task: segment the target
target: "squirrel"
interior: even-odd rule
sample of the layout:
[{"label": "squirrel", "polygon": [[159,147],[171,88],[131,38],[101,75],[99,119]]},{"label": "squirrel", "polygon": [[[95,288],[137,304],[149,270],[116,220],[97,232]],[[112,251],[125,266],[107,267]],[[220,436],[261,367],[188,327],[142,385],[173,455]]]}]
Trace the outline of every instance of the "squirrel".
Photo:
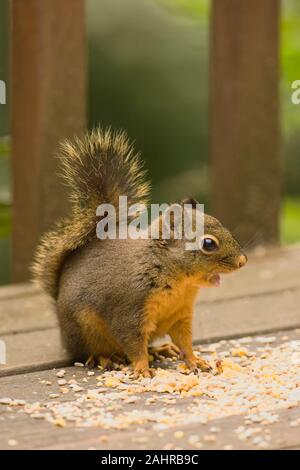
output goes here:
[{"label": "squirrel", "polygon": [[[215,217],[204,214],[204,233],[199,250],[185,250],[183,239],[150,239],[111,239],[99,240],[96,235],[97,221],[96,208],[102,203],[109,203],[117,207],[119,195],[127,195],[128,204],[148,203],[150,188],[140,155],[136,153],[125,132],[97,128],[82,137],[61,144],[59,155],[62,168],[62,176],[70,189],[71,215],[57,223],[53,230],[43,235],[37,249],[32,269],[35,279],[54,300],[63,343],[73,360],[82,362],[91,367],[99,365],[105,368],[113,367],[114,363],[129,363],[133,366],[134,376],[152,377],[154,369],[149,367],[149,346],[154,340],[168,334],[173,342],[163,350],[166,355],[181,355],[191,372],[212,370],[207,362],[193,353],[192,342],[192,320],[194,303],[200,287],[219,285],[220,274],[231,272],[245,265],[247,258],[239,244]],[[180,204],[192,203],[194,209],[196,201],[191,197]]]}]

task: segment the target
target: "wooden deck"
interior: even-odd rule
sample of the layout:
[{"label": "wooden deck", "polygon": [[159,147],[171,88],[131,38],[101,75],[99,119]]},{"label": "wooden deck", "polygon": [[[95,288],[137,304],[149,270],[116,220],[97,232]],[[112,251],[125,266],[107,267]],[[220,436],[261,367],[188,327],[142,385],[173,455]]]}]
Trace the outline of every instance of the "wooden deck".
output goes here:
[{"label": "wooden deck", "polygon": [[[289,408],[276,409],[277,420],[263,425],[262,437],[259,430],[257,439],[243,435],[242,427],[247,427],[247,416],[243,414],[234,414],[210,420],[206,423],[192,422],[155,426],[151,421],[131,423],[123,429],[86,425],[82,426],[69,422],[50,423],[34,411],[24,412],[25,407],[37,402],[43,407],[52,400],[69,405],[86,390],[96,389],[99,372],[88,377],[86,369],[71,366],[67,356],[61,347],[55,315],[48,299],[35,287],[26,284],[0,288],[0,339],[5,342],[7,354],[6,364],[0,365],[0,399],[9,398],[13,402],[0,405],[0,448],[29,449],[85,449],[89,448],[104,449],[191,449],[195,448],[212,449],[258,449],[264,445],[268,448],[300,448],[300,407],[294,405]],[[259,251],[251,255],[247,268],[224,279],[222,288],[202,290],[195,313],[194,335],[195,343],[205,345],[227,339],[253,336],[253,348],[259,350],[260,345],[255,343],[257,335],[270,336],[270,347],[279,346],[284,342],[300,340],[300,245],[279,250]],[[149,408],[154,414],[162,408],[172,416],[172,408],[183,413],[191,409],[196,399],[192,397],[181,398],[174,403],[170,394],[171,401],[169,405],[159,399]],[[147,392],[140,395],[135,403],[126,403],[121,394],[117,402],[122,402],[121,411],[124,416],[137,409],[137,415],[147,408],[146,401],[155,393]],[[57,370],[65,369],[66,388],[58,384]],[[226,351],[233,347],[234,343],[224,341],[217,351]],[[76,392],[68,389],[70,380],[76,381],[82,390]],[[84,413],[89,409],[89,404],[84,401],[79,405]],[[300,387],[300,367],[295,365],[299,370],[299,391]]]}]

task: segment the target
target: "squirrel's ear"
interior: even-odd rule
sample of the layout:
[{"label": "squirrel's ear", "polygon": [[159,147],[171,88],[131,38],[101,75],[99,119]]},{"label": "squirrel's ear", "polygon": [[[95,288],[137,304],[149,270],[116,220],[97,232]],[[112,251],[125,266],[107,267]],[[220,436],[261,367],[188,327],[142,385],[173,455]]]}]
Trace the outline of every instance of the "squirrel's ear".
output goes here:
[{"label": "squirrel's ear", "polygon": [[197,204],[199,204],[197,200],[195,198],[191,197],[184,198],[181,202],[182,207],[183,205],[188,204],[192,206],[192,208],[196,208]]},{"label": "squirrel's ear", "polygon": [[182,208],[180,204],[173,204],[159,217],[159,238],[163,238],[171,240],[181,238],[182,222]]}]

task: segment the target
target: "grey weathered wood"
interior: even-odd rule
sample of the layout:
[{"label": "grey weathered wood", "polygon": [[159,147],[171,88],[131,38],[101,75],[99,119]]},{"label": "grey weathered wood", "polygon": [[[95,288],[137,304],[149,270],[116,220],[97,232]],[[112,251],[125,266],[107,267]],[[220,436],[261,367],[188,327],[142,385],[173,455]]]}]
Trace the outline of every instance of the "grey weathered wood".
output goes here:
[{"label": "grey weathered wood", "polygon": [[[138,431],[139,425],[132,425],[127,429],[119,431],[110,429],[92,428],[76,428],[72,424],[65,428],[61,429],[42,420],[36,420],[12,407],[10,411],[6,406],[0,406],[0,449],[11,448],[7,442],[12,439],[17,441],[16,449],[86,449],[90,448],[103,449],[163,449],[166,444],[173,443],[174,447],[185,449],[193,449],[188,440],[190,435],[198,435],[204,449],[221,449],[226,445],[232,445],[234,449],[258,449],[249,439],[243,441],[239,440],[235,431],[240,426],[244,425],[245,416],[241,415],[212,420],[205,424],[196,423],[170,427],[164,430],[162,436],[158,436],[158,432],[153,430],[151,423],[141,425],[144,430],[142,434]],[[37,402],[44,403],[49,400],[49,394],[58,392],[59,388],[57,382],[56,369],[16,376],[0,378],[1,396],[5,396],[15,399],[22,399],[28,402]],[[299,427],[291,427],[290,422],[300,418],[300,406],[290,409],[275,410],[275,414],[279,416],[279,421],[270,425],[254,424],[250,427],[262,427],[261,435],[265,435],[265,430],[269,431],[271,437],[269,447],[274,449],[300,447],[300,440]],[[95,388],[97,382],[96,377],[89,377],[87,383],[82,382],[83,377],[87,376],[86,369],[71,367],[66,369],[66,379],[75,378],[86,389]],[[216,443],[205,443],[204,436],[210,434],[212,425],[221,429],[216,435]],[[143,409],[145,400],[149,397],[148,393],[133,405],[124,405],[124,411],[132,409]],[[193,402],[193,398],[183,398],[177,401],[176,406],[182,410]],[[59,402],[67,402],[74,399],[77,395],[73,392],[60,395]],[[289,332],[287,334],[290,340],[299,338],[299,333]],[[179,430],[184,432],[183,438],[175,439],[174,433]],[[140,443],[135,440],[142,436],[147,438],[147,442]],[[273,345],[280,343],[282,334],[278,332],[276,341]],[[108,441],[104,444],[99,438],[104,435],[108,437]],[[153,405],[151,409],[155,410],[162,406],[160,403]],[[261,343],[252,344],[251,349],[255,350]],[[41,381],[49,381],[52,385],[47,385]]]},{"label": "grey weathered wood", "polygon": [[61,344],[59,331],[56,327],[52,329],[17,334],[15,335],[5,335],[1,336],[1,340],[6,344],[6,365],[0,365],[0,377],[2,376],[37,370],[41,370],[57,366],[68,365],[70,362],[66,353],[65,353]]},{"label": "grey weathered wood", "polygon": [[[300,290],[287,290],[287,291],[220,302],[201,304],[201,300],[197,305],[194,317],[194,333],[193,337],[195,342],[214,340],[227,337],[244,336],[252,334],[294,328],[300,328],[300,317],[299,313],[300,295]],[[67,357],[62,348],[58,328],[54,328],[21,333],[2,335],[1,339],[5,341],[8,353],[6,365],[0,365],[0,376],[38,369],[46,369],[57,364],[64,364],[68,363]]]},{"label": "grey weathered wood", "polygon": [[12,277],[15,282],[27,280],[29,276],[29,268],[36,243],[41,233],[50,227],[57,218],[68,211],[66,190],[58,179],[58,159],[54,158],[60,140],[79,134],[85,129],[86,80],[84,0],[26,0],[12,0],[12,30],[11,113],[13,196],[14,203],[12,249]]},{"label": "grey weathered wood", "polygon": [[40,289],[35,284],[29,283],[19,283],[17,284],[11,284],[3,286],[0,287],[0,303],[2,300],[6,300],[26,297],[27,296],[31,296],[36,294],[40,294]]},{"label": "grey weathered wood", "polygon": [[[251,256],[248,266],[240,271],[224,278],[223,286],[218,289],[203,289],[200,293],[194,317],[194,338],[196,342],[207,341],[224,337],[240,336],[262,332],[300,327],[300,316],[299,312],[300,296],[300,250],[299,246],[278,250],[269,250],[263,257]],[[0,365],[0,375],[14,374],[30,370],[45,369],[56,364],[65,364],[69,361],[62,349],[59,332],[57,328],[57,320],[51,302],[36,287],[25,284],[25,285],[7,287],[0,289],[0,334],[7,344],[8,358],[7,365]]]},{"label": "grey weathered wood", "polygon": [[[194,317],[194,338],[196,342],[263,332],[300,327],[300,315],[299,311],[300,297],[300,250],[298,246],[285,249],[269,251],[262,257],[250,257],[249,265],[240,271],[224,278],[223,286],[218,289],[203,289],[199,296]],[[62,348],[56,318],[51,302],[36,287],[25,284],[0,289],[0,336],[7,344],[8,358],[7,365],[0,365],[0,375],[12,374],[37,369],[45,369],[56,364],[65,364],[69,362]],[[45,348],[45,338],[48,345]]]},{"label": "grey weathered wood", "polygon": [[224,337],[229,337],[247,335],[269,331],[273,331],[300,327],[300,315],[299,311],[300,295],[299,290],[287,291],[252,297],[246,297],[234,300],[202,305],[200,301],[197,305],[194,317],[194,341],[199,341],[217,339]]},{"label": "grey weathered wood", "polygon": [[233,230],[242,243],[277,243],[279,239],[279,218],[281,194],[281,182],[279,104],[279,0],[254,0],[250,1],[230,0],[213,0],[212,5],[211,28],[211,82],[210,94],[212,182],[212,213]]},{"label": "grey weathered wood", "polygon": [[202,301],[207,302],[228,300],[242,297],[246,297],[281,291],[300,287],[300,245],[293,245],[289,247],[282,247],[279,249],[270,249],[263,251],[259,256],[260,251],[255,254],[255,251],[249,253],[249,260],[247,264],[244,268],[229,275],[222,276],[222,283],[220,288],[206,289],[202,290],[201,295]]},{"label": "grey weathered wood", "polygon": [[41,330],[51,328],[57,326],[57,321],[52,304],[46,296],[42,294],[37,295],[28,295],[16,299],[0,300],[0,335],[20,333],[21,332]]},{"label": "grey weathered wood", "polygon": [[9,0],[2,0],[0,3],[0,80],[4,81],[6,90],[6,102],[5,106],[0,99],[0,136],[7,135],[9,127],[9,118],[8,120],[9,112],[9,106],[8,99],[9,91],[8,87],[9,83],[8,76],[9,48]]},{"label": "grey weathered wood", "polygon": [[[241,441],[236,437],[235,430],[244,424],[244,417],[236,416],[211,421],[208,425],[189,425],[175,426],[164,431],[164,435],[159,437],[157,431],[149,430],[149,426],[143,426],[146,430],[142,435],[150,439],[145,443],[136,443],[136,438],[142,436],[135,427],[122,431],[106,431],[102,429],[74,429],[58,428],[46,422],[25,417],[19,414],[12,420],[7,419],[1,425],[0,449],[12,449],[8,444],[9,439],[17,440],[17,445],[13,449],[59,449],[63,450],[82,449],[115,450],[148,449],[163,449],[166,444],[173,443],[174,447],[185,449],[196,449],[187,442],[190,435],[197,435],[202,442],[205,435],[210,434],[209,427],[214,425],[221,429],[216,435],[217,439],[213,444],[204,443],[202,450],[215,450],[222,449],[224,445],[232,445],[234,450],[250,449],[254,450],[259,448],[253,445],[250,440]],[[294,447],[299,447],[300,443],[299,429],[290,427],[288,422],[300,418],[300,411],[298,407],[290,410],[280,410],[275,412],[280,416],[280,422],[264,427],[269,429],[271,437],[269,449],[282,449]],[[174,439],[174,433],[179,430],[185,433],[182,439]],[[103,443],[99,438],[104,435],[108,437],[108,443]],[[187,405],[183,401],[180,406]]]},{"label": "grey weathered wood", "polygon": [[[198,304],[199,311],[195,316],[202,316],[202,312],[209,311],[209,304],[228,300],[268,294],[299,289],[300,285],[300,245],[273,250],[268,250],[262,257],[250,252],[248,265],[241,270],[228,276],[223,276],[221,288],[201,289]],[[29,284],[19,284],[0,288],[0,335],[51,328],[58,324],[53,309],[52,303],[36,286]],[[277,323],[273,324],[273,319],[270,312],[263,310],[260,314],[265,328],[277,327]],[[286,327],[295,325],[294,317],[283,316],[280,327]],[[232,319],[241,315],[233,309],[226,329],[227,333]],[[241,317],[245,324],[244,331],[248,324],[255,320]],[[209,325],[211,319],[207,318]],[[269,320],[270,326],[266,325]]]}]

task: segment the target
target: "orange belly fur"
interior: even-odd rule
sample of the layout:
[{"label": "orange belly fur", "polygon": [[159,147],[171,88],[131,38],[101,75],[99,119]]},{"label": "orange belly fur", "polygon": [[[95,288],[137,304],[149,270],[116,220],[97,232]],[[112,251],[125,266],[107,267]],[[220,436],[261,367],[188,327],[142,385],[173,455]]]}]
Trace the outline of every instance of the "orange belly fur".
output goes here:
[{"label": "orange belly fur", "polygon": [[178,280],[169,282],[171,289],[164,289],[152,295],[147,301],[145,308],[145,318],[144,331],[147,335],[150,342],[151,341],[168,333],[171,327],[184,316],[188,314],[193,315],[193,311],[194,303],[202,283],[204,285],[206,284],[197,276],[186,276]]}]

